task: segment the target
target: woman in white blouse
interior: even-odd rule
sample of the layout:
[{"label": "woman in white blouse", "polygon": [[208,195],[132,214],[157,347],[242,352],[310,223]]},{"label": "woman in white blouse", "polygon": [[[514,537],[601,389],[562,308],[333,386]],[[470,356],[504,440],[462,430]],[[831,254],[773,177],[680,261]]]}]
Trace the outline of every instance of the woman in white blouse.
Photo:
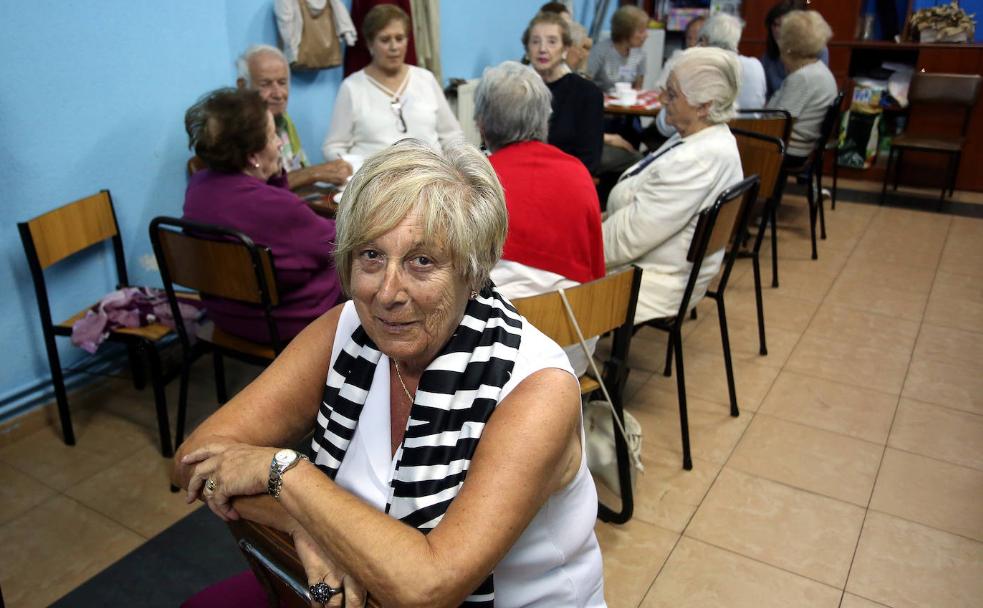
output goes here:
[{"label": "woman in white blouse", "polygon": [[330,129],[322,147],[325,159],[333,160],[345,155],[369,156],[402,139],[411,137],[422,140],[437,149],[451,139],[462,137],[461,129],[444,96],[441,87],[430,71],[405,63],[410,23],[408,15],[396,5],[382,4],[370,10],[363,23],[363,35],[372,57],[371,63],[365,68],[351,75],[343,81],[335,104]]},{"label": "woman in white blouse", "polygon": [[[665,68],[669,75],[661,98],[668,122],[677,132],[657,150],[625,172],[609,195],[608,214],[602,225],[605,259],[608,270],[632,264],[640,266],[643,272],[634,323],[676,315],[692,267],[687,255],[700,211],[710,206],[722,191],[743,179],[742,166],[735,139],[726,123],[734,115],[740,71],[736,53],[716,48],[694,47],[674,56]],[[709,256],[703,263],[691,302],[698,302],[721,265],[723,254],[722,250]]]}]

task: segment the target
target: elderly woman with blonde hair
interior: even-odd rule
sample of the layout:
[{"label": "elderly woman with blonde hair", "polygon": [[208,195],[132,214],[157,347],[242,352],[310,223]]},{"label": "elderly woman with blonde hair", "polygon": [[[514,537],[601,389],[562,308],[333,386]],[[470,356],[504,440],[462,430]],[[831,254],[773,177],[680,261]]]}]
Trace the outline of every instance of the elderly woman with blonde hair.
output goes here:
[{"label": "elderly woman with blonde hair", "polygon": [[782,61],[788,73],[781,86],[768,102],[767,107],[789,110],[794,120],[786,157],[786,167],[801,167],[816,144],[826,111],[837,95],[837,85],[834,77],[828,68],[820,59],[821,54],[832,34],[830,27],[817,11],[792,11],[783,16],[780,27],[779,42]]},{"label": "elderly woman with blonde hair", "polygon": [[[602,226],[606,264],[611,269],[637,263],[644,270],[638,300],[635,323],[677,314],[692,265],[686,258],[700,211],[710,206],[721,192],[744,178],[735,138],[726,123],[734,116],[740,69],[736,54],[721,49],[696,47],[675,55],[665,67],[668,77],[661,97],[668,122],[677,132],[654,152],[626,171],[607,199],[609,213]],[[723,256],[722,250],[704,261],[692,301],[699,302],[709,282],[719,269]]]},{"label": "elderly woman with blonde hair", "polygon": [[[346,189],[337,221],[336,267],[350,301],[329,311],[300,334],[261,376],[202,424],[178,451],[174,476],[192,500],[200,498],[222,519],[248,518],[291,533],[317,602],[330,606],[363,606],[368,596],[383,606],[604,606],[601,553],[594,532],[597,495],[584,458],[578,383],[561,348],[524,320],[487,280],[501,253],[508,223],[503,191],[488,160],[473,146],[452,143],[441,153],[420,141],[404,140],[365,161]],[[313,430],[310,460],[288,448]]]}]

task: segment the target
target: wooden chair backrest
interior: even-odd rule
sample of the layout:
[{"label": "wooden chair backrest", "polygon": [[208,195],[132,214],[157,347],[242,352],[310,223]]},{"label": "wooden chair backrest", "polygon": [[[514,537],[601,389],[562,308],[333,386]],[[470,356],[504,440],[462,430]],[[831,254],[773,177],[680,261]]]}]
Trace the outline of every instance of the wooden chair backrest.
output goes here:
[{"label": "wooden chair backrest", "polygon": [[739,112],[737,116],[728,123],[730,127],[761,134],[781,139],[787,146],[791,128],[792,119],[786,111],[763,110],[758,112]]},{"label": "wooden chair backrest", "polygon": [[118,235],[118,227],[108,191],[104,190],[98,193],[72,202],[25,222],[37,253],[39,263],[42,270],[84,249]]},{"label": "wooden chair backrest", "polygon": [[758,175],[761,180],[758,195],[759,199],[770,199],[776,192],[779,182],[784,154],[784,146],[779,136],[768,136],[754,132],[731,128],[737,142],[744,175]]},{"label": "wooden chair backrest", "polygon": [[[633,320],[633,284],[635,273],[642,270],[634,267],[564,290],[584,337],[588,338],[609,332]],[[514,300],[513,305],[534,326],[563,347],[579,343],[577,333],[569,319],[559,293],[556,291]]]},{"label": "wooden chair backrest", "polygon": [[982,78],[977,74],[929,73],[922,72],[916,72],[912,79],[908,96],[911,103],[951,104],[966,107],[971,107],[975,104],[978,97]]},{"label": "wooden chair backrest", "polygon": [[157,231],[160,246],[171,280],[175,284],[214,296],[259,305],[263,304],[261,282],[249,247],[255,248],[270,296],[270,304],[274,306],[279,302],[272,255],[268,248],[254,245],[251,240],[216,240],[202,235],[177,231],[169,227],[159,226]]},{"label": "wooden chair backrest", "polygon": [[750,178],[758,179],[753,175],[720,194],[714,205],[699,213],[697,226],[687,254],[687,260],[692,263],[696,261],[705,238],[704,258],[725,249],[729,251],[732,246],[739,246],[737,237],[742,233],[740,219],[746,215],[744,212],[752,199],[748,194],[756,191],[756,187],[748,183]]}]

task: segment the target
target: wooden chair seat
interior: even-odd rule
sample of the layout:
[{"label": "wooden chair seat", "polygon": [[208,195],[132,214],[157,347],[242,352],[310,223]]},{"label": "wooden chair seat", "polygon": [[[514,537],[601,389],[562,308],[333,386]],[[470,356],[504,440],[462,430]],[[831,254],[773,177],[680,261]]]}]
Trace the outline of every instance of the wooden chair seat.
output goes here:
[{"label": "wooden chair seat", "polygon": [[580,387],[582,396],[588,394],[600,389],[600,385],[598,381],[591,377],[586,375],[584,375],[579,378]]},{"label": "wooden chair seat", "polygon": [[956,136],[949,138],[943,138],[928,136],[923,136],[902,134],[895,137],[892,141],[892,146],[898,148],[903,148],[915,150],[924,150],[938,152],[956,153],[960,151],[964,145],[966,138]]},{"label": "wooden chair seat", "polygon": [[[130,328],[122,328],[112,329],[110,333],[128,335],[155,342],[170,334],[172,329],[160,323],[154,323],[142,327]],[[84,317],[91,307],[82,310],[63,322],[57,324],[58,333],[66,335],[70,335],[74,324],[80,319]]]},{"label": "wooden chair seat", "polygon": [[196,332],[196,337],[218,348],[223,351],[244,354],[248,356],[271,361],[276,357],[276,351],[270,346],[250,341],[228,333],[217,327],[211,320],[200,324]]}]

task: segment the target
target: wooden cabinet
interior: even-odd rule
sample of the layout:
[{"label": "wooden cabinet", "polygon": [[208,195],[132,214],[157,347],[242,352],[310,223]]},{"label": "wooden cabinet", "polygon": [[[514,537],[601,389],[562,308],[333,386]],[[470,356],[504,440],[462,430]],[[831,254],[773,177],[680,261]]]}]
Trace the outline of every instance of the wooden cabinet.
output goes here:
[{"label": "wooden cabinet", "polygon": [[[867,69],[888,61],[912,64],[921,71],[978,74],[983,73],[983,45],[969,44],[922,44],[856,40],[861,10],[864,3],[860,0],[812,0],[809,7],[819,11],[831,26],[833,37],[829,44],[829,66],[841,89],[845,91],[848,104],[852,93],[852,79]],[[957,189],[983,191],[983,137],[983,98],[974,107],[957,178]],[[761,56],[765,49],[765,16],[774,1],[745,0],[742,9],[746,25],[741,44],[742,55]],[[903,182],[912,185],[941,186],[941,177],[944,173],[945,157],[940,155],[907,153],[902,168]],[[907,118],[908,128],[913,131],[941,131],[957,135],[961,129],[961,114],[940,109],[926,111],[915,109]],[[841,168],[840,176],[878,181],[882,179],[885,159],[881,157],[876,165],[866,170],[852,170]]]}]

